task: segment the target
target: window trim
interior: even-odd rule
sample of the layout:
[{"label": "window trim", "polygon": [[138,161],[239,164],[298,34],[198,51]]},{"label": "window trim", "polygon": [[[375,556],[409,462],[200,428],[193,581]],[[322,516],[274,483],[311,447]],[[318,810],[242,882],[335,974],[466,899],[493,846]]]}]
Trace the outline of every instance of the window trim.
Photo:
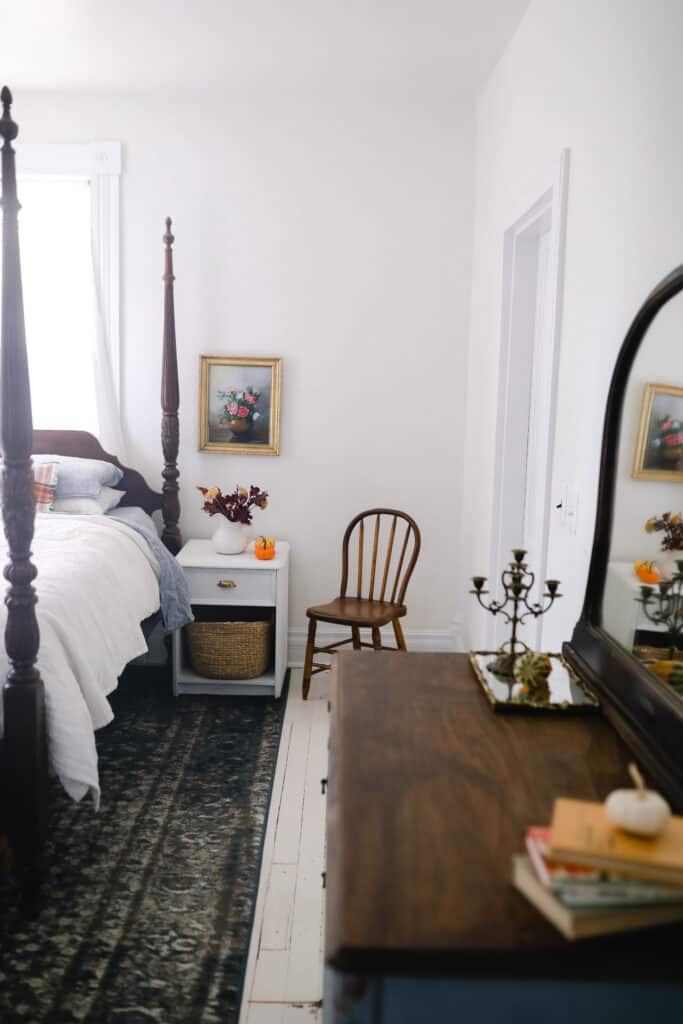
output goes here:
[{"label": "window trim", "polygon": [[121,303],[120,280],[120,180],[122,168],[122,146],[120,142],[75,143],[24,143],[17,139],[17,177],[31,177],[76,178],[89,180],[91,188],[91,218],[93,243],[106,330],[106,343],[110,361],[116,399],[120,402],[121,385],[120,315]]}]

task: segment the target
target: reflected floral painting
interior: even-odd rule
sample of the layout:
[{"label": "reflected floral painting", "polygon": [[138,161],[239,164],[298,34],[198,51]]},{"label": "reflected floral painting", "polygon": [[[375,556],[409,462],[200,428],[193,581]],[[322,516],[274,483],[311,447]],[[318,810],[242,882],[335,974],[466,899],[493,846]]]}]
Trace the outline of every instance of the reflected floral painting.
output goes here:
[{"label": "reflected floral painting", "polygon": [[641,412],[633,475],[637,479],[683,480],[683,388],[669,385],[646,384]]}]

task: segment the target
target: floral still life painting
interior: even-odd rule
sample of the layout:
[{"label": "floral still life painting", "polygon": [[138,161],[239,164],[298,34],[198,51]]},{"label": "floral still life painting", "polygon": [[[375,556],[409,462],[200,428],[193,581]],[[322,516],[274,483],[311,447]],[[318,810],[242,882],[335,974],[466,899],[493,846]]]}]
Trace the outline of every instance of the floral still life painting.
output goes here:
[{"label": "floral still life painting", "polygon": [[200,408],[200,450],[220,452],[279,455],[280,359],[201,356]]}]

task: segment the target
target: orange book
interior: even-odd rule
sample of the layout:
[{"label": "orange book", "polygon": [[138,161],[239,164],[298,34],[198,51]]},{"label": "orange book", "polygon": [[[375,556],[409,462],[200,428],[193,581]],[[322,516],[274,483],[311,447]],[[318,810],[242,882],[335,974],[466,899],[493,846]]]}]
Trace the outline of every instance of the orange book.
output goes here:
[{"label": "orange book", "polygon": [[597,868],[631,877],[683,886],[683,816],[673,816],[660,835],[652,840],[630,835],[614,826],[606,816],[603,804],[562,798],[555,801],[551,830],[552,841],[550,856],[553,860]]}]

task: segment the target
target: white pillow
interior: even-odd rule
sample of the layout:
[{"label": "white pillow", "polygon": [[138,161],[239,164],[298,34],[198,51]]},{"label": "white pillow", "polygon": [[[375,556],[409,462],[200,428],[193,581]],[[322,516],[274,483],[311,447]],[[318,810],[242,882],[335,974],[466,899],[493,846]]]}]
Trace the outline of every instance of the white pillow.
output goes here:
[{"label": "white pillow", "polygon": [[65,498],[53,500],[52,511],[56,513],[67,514],[79,514],[83,515],[94,514],[102,515],[117,506],[127,492],[104,486],[101,490],[99,496],[95,498]]},{"label": "white pillow", "polygon": [[112,463],[100,460],[56,455],[34,454],[33,459],[34,464],[53,462],[60,464],[57,483],[57,499],[82,498],[98,498],[101,488],[106,486],[114,487],[122,480],[123,471]]}]

